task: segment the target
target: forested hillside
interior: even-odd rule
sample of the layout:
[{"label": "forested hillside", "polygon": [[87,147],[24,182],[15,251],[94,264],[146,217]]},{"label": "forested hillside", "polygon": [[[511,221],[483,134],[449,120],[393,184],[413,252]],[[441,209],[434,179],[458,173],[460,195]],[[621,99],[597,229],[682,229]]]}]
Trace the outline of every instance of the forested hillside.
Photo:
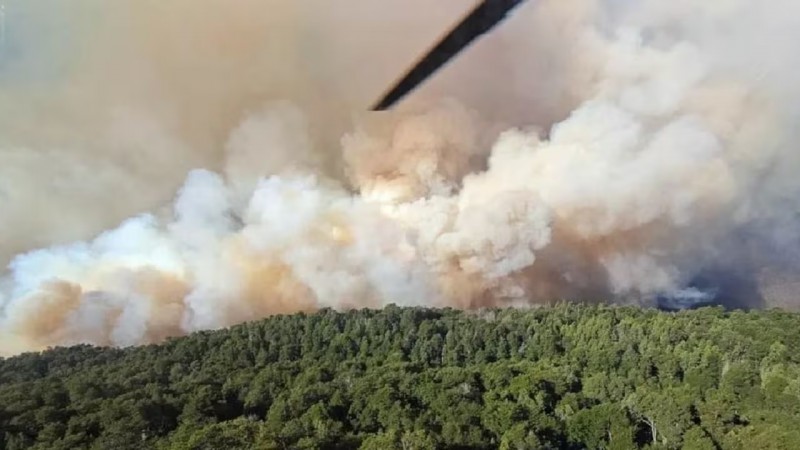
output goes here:
[{"label": "forested hillside", "polygon": [[390,307],[380,311],[323,312],[276,317],[222,331],[200,333],[159,345],[121,350],[78,347],[18,356],[0,362],[0,442],[4,449],[36,448],[41,449],[432,449],[644,448],[661,449],[799,449],[800,437],[800,315],[774,311],[744,313],[710,309],[669,313],[643,309],[565,305],[547,309],[468,312]]}]

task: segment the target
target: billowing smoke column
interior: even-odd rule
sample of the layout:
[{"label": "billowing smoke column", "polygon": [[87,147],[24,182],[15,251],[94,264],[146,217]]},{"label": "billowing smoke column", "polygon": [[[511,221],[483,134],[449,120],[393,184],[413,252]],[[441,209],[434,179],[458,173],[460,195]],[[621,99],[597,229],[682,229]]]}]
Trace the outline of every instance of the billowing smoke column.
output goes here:
[{"label": "billowing smoke column", "polygon": [[[330,308],[377,307],[388,304],[469,307],[536,305],[566,299],[681,308],[711,302],[750,307],[800,305],[785,294],[798,271],[799,154],[794,149],[800,92],[792,82],[799,57],[792,51],[800,5],[789,1],[758,3],[741,0],[697,1],[541,0],[521,9],[504,30],[479,45],[457,66],[479,68],[488,53],[542,37],[547,43],[519,47],[507,72],[492,73],[496,83],[531,78],[524,86],[548,91],[513,97],[524,100],[507,108],[482,98],[426,103],[387,115],[360,116],[338,142],[331,140],[350,110],[346,100],[318,99],[299,83],[291,87],[270,78],[270,89],[287,88],[289,102],[250,79],[266,61],[226,61],[249,89],[223,88],[205,95],[207,106],[191,99],[192,86],[171,83],[215,79],[220,75],[167,68],[171,56],[186,51],[179,45],[127,61],[139,76],[156,79],[108,90],[72,129],[10,135],[1,146],[0,197],[2,229],[15,256],[0,284],[0,345],[5,353],[83,342],[121,346],[152,342],[197,330],[222,327],[272,314]],[[46,213],[54,230],[69,225],[80,234],[116,216],[96,216],[98,189],[122,183],[115,207],[133,209],[133,217],[89,240],[70,243],[45,226],[28,227],[27,215]],[[190,170],[174,201],[166,208],[149,207],[169,186],[147,191],[150,180],[166,178],[197,162],[212,168]],[[445,73],[420,94],[428,100],[451,89],[492,92],[492,85]],[[205,43],[246,53],[253,47],[253,36],[219,35]],[[158,18],[166,29],[194,13],[192,6],[181,4]],[[41,182],[57,190],[60,165],[75,171],[65,183],[72,191],[41,195]],[[301,24],[310,12],[276,4],[272,14]],[[70,93],[58,92],[40,104],[69,111],[76,104]],[[77,132],[104,129],[91,116],[119,110],[105,136]],[[59,198],[71,196],[87,202],[59,219]],[[33,126],[35,104],[19,118],[1,110],[9,124]],[[246,18],[257,4],[225,5],[228,16]],[[100,150],[69,151],[79,144],[102,147],[111,141],[110,156],[97,161]],[[18,81],[8,81],[3,97],[20,96]],[[65,150],[46,150],[57,137],[66,139]],[[215,31],[201,14],[196,31]],[[498,133],[498,120],[519,125]],[[33,250],[38,239],[57,244]],[[251,94],[261,100],[261,107],[244,100]],[[145,103],[118,103],[136,97],[148,99]],[[22,237],[40,232],[43,237],[25,241]],[[353,36],[355,31],[337,29],[340,36]],[[536,35],[537,25],[554,36]]]}]

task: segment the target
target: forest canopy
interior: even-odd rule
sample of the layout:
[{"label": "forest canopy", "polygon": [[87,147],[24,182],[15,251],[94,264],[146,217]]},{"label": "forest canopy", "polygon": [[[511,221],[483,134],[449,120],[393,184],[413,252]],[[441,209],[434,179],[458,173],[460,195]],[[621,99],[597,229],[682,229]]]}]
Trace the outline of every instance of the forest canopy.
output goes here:
[{"label": "forest canopy", "polygon": [[202,332],[150,346],[121,349],[82,346],[54,349],[0,360],[0,449],[77,449],[537,449],[541,448],[590,449],[798,449],[800,440],[800,315],[778,311],[729,312],[717,307],[671,313],[637,308],[565,305],[550,308],[466,311],[389,307],[382,309],[277,316],[223,330]]}]

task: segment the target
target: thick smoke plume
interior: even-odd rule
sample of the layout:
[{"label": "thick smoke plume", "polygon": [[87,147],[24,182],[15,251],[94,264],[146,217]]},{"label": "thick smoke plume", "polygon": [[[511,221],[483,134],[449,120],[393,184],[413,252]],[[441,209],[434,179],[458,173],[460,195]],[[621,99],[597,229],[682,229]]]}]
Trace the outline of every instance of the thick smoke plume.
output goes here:
[{"label": "thick smoke plume", "polygon": [[153,342],[197,330],[221,327],[277,313],[396,304],[465,307],[536,305],[564,299],[682,307],[714,302],[736,307],[799,306],[790,289],[800,272],[797,258],[800,156],[794,148],[800,91],[793,81],[800,58],[793,50],[800,14],[797,2],[614,0],[532,0],[503,26],[436,77],[395,113],[361,113],[470,3],[391,2],[191,1],[77,1],[69,7],[44,0],[8,5],[7,36],[0,49],[0,258],[9,268],[0,282],[0,351],[7,353],[82,342],[122,346]]}]

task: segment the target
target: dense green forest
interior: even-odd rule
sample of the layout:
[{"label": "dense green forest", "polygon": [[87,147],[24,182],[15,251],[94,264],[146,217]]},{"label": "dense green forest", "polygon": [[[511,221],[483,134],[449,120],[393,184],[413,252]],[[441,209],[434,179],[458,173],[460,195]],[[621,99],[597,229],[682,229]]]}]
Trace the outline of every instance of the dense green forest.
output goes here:
[{"label": "dense green forest", "polygon": [[430,449],[630,449],[800,449],[800,315],[777,311],[727,312],[717,307],[674,313],[623,307],[564,305],[545,309],[467,312],[395,307],[339,313],[332,311],[276,317],[219,331],[199,333],[158,345],[125,349],[105,349],[82,346],[22,355],[0,361],[0,446],[4,449]]}]

